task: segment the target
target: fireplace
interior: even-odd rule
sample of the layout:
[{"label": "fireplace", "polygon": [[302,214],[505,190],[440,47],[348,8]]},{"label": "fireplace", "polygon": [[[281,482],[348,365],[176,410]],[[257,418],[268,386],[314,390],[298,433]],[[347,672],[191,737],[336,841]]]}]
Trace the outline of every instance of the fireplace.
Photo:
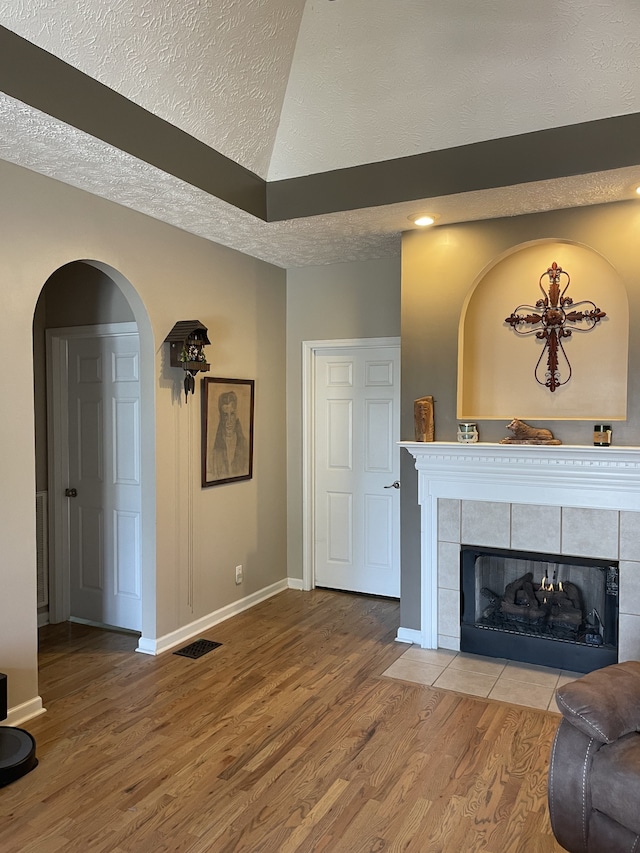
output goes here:
[{"label": "fireplace", "polygon": [[462,545],[460,553],[461,575],[461,617],[460,650],[580,672],[588,672],[618,661],[618,562],[614,561],[467,546]]},{"label": "fireplace", "polygon": [[[397,640],[427,647],[460,650],[462,598],[460,552],[464,544],[482,549],[516,551],[537,555],[544,551],[560,562],[582,567],[582,560],[591,560],[603,566],[618,566],[619,576],[618,660],[640,660],[640,447],[549,446],[503,445],[480,442],[472,445],[453,442],[402,442],[402,446],[414,457],[418,475],[418,502],[420,506],[420,588],[403,567],[403,597],[420,603],[419,613],[407,606],[412,620],[398,629]],[[612,621],[595,605],[605,625]],[[405,489],[403,501],[412,501],[410,490]],[[602,645],[614,646],[612,638]]]}]

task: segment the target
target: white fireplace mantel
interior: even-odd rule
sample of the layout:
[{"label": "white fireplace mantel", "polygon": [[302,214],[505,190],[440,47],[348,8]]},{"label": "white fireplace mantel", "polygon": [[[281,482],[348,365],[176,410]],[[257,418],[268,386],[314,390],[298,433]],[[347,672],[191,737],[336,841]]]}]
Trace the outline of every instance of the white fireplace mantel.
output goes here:
[{"label": "white fireplace mantel", "polygon": [[421,509],[421,645],[425,648],[438,648],[438,498],[474,501],[640,512],[640,447],[602,447],[559,445],[515,445],[487,443],[464,444],[456,442],[400,442],[414,458],[418,476],[418,499]]}]

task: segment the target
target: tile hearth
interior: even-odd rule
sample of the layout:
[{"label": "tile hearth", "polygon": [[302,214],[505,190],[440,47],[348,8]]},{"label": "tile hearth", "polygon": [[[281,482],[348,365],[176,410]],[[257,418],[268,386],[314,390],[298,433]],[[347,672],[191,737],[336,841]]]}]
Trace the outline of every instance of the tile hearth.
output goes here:
[{"label": "tile hearth", "polygon": [[417,646],[412,646],[384,672],[383,676],[408,681],[476,696],[558,713],[555,701],[555,691],[557,687],[581,677],[581,673],[570,672],[503,659],[493,658],[443,649],[423,649]]}]

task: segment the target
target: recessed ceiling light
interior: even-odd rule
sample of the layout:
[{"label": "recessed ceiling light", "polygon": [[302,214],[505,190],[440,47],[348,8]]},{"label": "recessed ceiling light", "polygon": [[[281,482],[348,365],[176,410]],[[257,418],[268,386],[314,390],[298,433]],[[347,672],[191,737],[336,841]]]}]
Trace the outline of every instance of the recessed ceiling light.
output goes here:
[{"label": "recessed ceiling light", "polygon": [[640,195],[640,186],[637,186],[635,190],[636,194]]},{"label": "recessed ceiling light", "polygon": [[411,222],[417,226],[422,227],[433,225],[437,218],[437,215],[418,214],[407,217]]}]

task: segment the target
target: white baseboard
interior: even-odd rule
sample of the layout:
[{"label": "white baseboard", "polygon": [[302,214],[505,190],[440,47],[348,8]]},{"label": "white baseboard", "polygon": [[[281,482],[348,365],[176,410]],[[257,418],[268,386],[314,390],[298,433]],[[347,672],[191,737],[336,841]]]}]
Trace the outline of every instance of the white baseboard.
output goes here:
[{"label": "white baseboard", "polygon": [[49,624],[49,614],[48,610],[45,612],[39,612],[37,615],[37,627],[40,628],[45,626]]},{"label": "white baseboard", "polygon": [[421,645],[422,639],[422,634],[420,630],[399,627],[395,638],[396,642]]},{"label": "white baseboard", "polygon": [[304,589],[304,583],[302,579],[294,578],[288,578],[288,588],[303,591]]},{"label": "white baseboard", "polygon": [[198,634],[230,618],[287,589],[289,585],[288,579],[284,579],[257,592],[243,598],[188,624],[177,630],[156,639],[140,637],[136,652],[152,655],[157,655],[191,639]]},{"label": "white baseboard", "polygon": [[7,720],[1,724],[11,726],[19,726],[29,720],[46,712],[42,704],[42,700],[40,696],[36,697],[20,705],[8,709],[8,713]]}]

